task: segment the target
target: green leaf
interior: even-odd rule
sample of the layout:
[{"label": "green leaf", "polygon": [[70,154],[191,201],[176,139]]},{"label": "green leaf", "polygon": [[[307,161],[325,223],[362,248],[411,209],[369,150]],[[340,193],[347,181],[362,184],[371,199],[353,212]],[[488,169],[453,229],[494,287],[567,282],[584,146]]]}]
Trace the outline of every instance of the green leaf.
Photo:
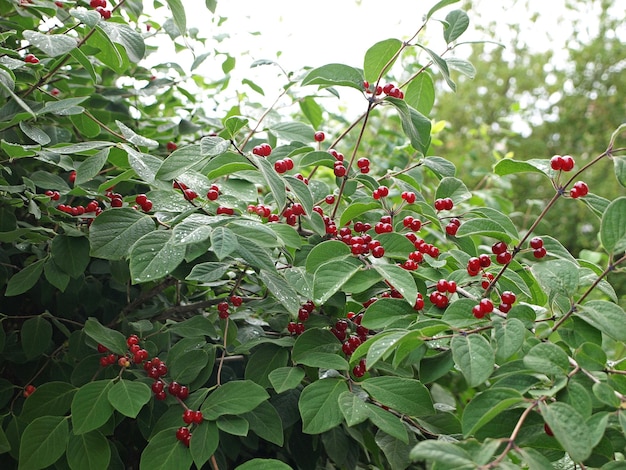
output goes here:
[{"label": "green leaf", "polygon": [[202,282],[212,282],[218,280],[230,269],[230,263],[208,262],[195,264],[192,270],[186,278],[188,280]]},{"label": "green leaf", "polygon": [[488,341],[482,336],[478,334],[473,334],[469,335],[458,335],[454,336],[451,342],[453,357],[455,363],[461,371],[467,382],[469,387],[475,387],[481,384],[488,379],[493,370],[495,360],[494,353]]},{"label": "green leaf", "polygon": [[603,382],[597,382],[599,383],[594,383],[592,388],[594,396],[601,402],[611,407],[616,409],[620,407],[620,398],[616,394],[614,389],[609,385]]},{"label": "green leaf", "polygon": [[25,40],[29,41],[34,46],[43,51],[47,55],[51,57],[55,57],[66,54],[76,48],[78,43],[76,39],[68,35],[62,34],[45,34],[35,31],[26,30],[22,33]]},{"label": "green leaf", "polygon": [[209,359],[208,353],[202,349],[195,349],[184,352],[186,353],[168,358],[168,364],[169,374],[172,379],[180,383],[188,383],[197,378],[202,369],[207,366]]},{"label": "green leaf", "polygon": [[406,89],[404,101],[405,100],[408,105],[415,109],[422,114],[426,116],[430,113],[433,107],[435,99],[435,93],[434,84],[431,75],[425,71],[419,75],[409,83]]},{"label": "green leaf", "polygon": [[236,153],[230,152],[226,152],[225,154],[212,158],[211,159],[204,168],[203,171],[209,179],[219,178],[220,176],[229,175],[236,173],[239,171],[256,170],[256,167],[245,157]]},{"label": "green leaf", "polygon": [[[192,455],[189,449],[181,442],[177,440],[173,429],[167,429],[160,432],[150,439],[148,444],[141,453],[140,470],[190,470],[192,463]],[[195,431],[192,439],[195,437]]]},{"label": "green leaf", "polygon": [[297,387],[301,382],[305,375],[304,369],[297,367],[282,367],[273,370],[269,373],[268,378],[276,393],[280,393]]},{"label": "green leaf", "polygon": [[423,155],[426,155],[431,141],[431,121],[425,116],[410,106],[403,100],[386,96],[385,100],[389,102],[398,110],[401,120],[403,131],[410,141],[411,145]]},{"label": "green leaf", "polygon": [[494,322],[494,334],[496,342],[496,360],[502,362],[508,359],[520,349],[524,343],[526,332],[524,325],[519,319],[513,318],[509,318],[503,321]]},{"label": "green leaf", "polygon": [[275,261],[267,250],[261,248],[256,242],[245,237],[237,237],[238,246],[237,247],[237,254],[247,263],[252,266],[271,272],[276,272],[276,269],[274,265]]},{"label": "green leaf", "polygon": [[85,237],[72,237],[64,235],[58,235],[52,240],[51,248],[52,258],[57,266],[67,274],[76,279],[83,274],[91,260],[89,255],[90,251],[89,240]]},{"label": "green leaf", "polygon": [[208,136],[202,138],[200,142],[200,152],[202,156],[206,156],[213,157],[221,155],[228,151],[231,145],[230,141],[221,138],[217,136]]},{"label": "green leaf", "polygon": [[523,161],[506,158],[497,162],[493,169],[495,173],[500,176],[525,172],[529,172],[538,173],[548,177],[550,173],[550,167],[549,160],[535,159],[531,159]]},{"label": "green leaf", "polygon": [[[79,48],[76,48],[70,51],[70,55],[88,72],[93,82],[97,82],[98,78],[93,65],[91,61]],[[98,136],[99,132],[94,135],[88,135],[88,137],[93,137]]]},{"label": "green leaf", "polygon": [[25,320],[20,333],[22,346],[27,359],[33,359],[43,354],[48,348],[52,339],[52,327],[49,321],[40,316],[38,316]]},{"label": "green leaf", "polygon": [[263,439],[267,441],[282,447],[284,443],[283,424],[280,416],[275,408],[268,402],[263,402],[253,410],[243,415],[249,424],[250,430]]},{"label": "green leaf", "polygon": [[603,246],[609,254],[616,254],[622,252],[626,249],[626,197],[621,197],[612,201],[607,208],[602,218],[600,230],[600,238]]},{"label": "green leaf", "polygon": [[[444,177],[440,181],[436,191],[435,198],[451,198],[455,204],[457,204],[470,198],[471,194],[462,180],[452,177]],[[462,227],[468,222],[465,222],[460,226]]]},{"label": "green leaf", "polygon": [[548,406],[541,402],[539,404],[542,416],[551,429],[556,439],[575,462],[582,462],[590,456],[594,446],[592,440],[592,433],[581,414],[574,408],[566,403],[558,402],[553,403]]},{"label": "green leaf", "polygon": [[98,381],[90,382],[81,387],[74,396],[72,401],[71,408],[73,431],[75,435],[83,434],[97,429],[106,423],[113,413],[114,409],[108,398],[108,392],[113,387],[113,382],[109,380],[102,380]]},{"label": "green leaf", "polygon": [[224,122],[224,127],[227,134],[230,139],[234,139],[242,128],[244,128],[248,123],[248,119],[240,116],[229,116]]},{"label": "green leaf", "polygon": [[575,360],[581,368],[591,371],[600,371],[606,369],[607,356],[605,351],[600,345],[590,342],[585,342],[575,351],[574,358]]},{"label": "green leaf", "polygon": [[35,470],[45,468],[52,465],[64,454],[69,436],[69,429],[67,418],[63,416],[42,416],[34,420],[25,428],[21,438],[19,450],[19,470]]},{"label": "green leaf", "polygon": [[619,183],[622,187],[626,187],[626,158],[615,156],[613,156],[614,170],[617,179]]},{"label": "green leaf", "polygon": [[66,382],[55,381],[44,383],[37,387],[36,391],[25,400],[20,416],[25,422],[29,422],[41,416],[64,416],[70,408],[73,397],[78,389],[71,384]]},{"label": "green leaf", "polygon": [[281,461],[274,459],[267,459],[255,458],[244,463],[235,468],[235,470],[293,470],[290,466]]},{"label": "green leaf", "polygon": [[340,348],[340,343],[336,338],[329,330],[317,328],[308,329],[297,338],[292,350],[292,359],[295,364],[302,364],[311,367],[331,368],[339,370],[348,370],[348,363],[344,358],[337,354]]},{"label": "green leaf", "polygon": [[549,375],[566,375],[569,369],[569,361],[568,356],[561,348],[554,344],[549,342],[537,344],[530,349],[523,359],[525,365],[536,372],[543,373]]},{"label": "green leaf", "polygon": [[172,12],[174,23],[182,36],[186,35],[186,16],[183,4],[181,0],[166,0],[169,7]]},{"label": "green leaf", "polygon": [[201,168],[208,158],[201,154],[201,148],[200,144],[192,144],[174,150],[162,163],[154,178],[164,181],[172,181],[189,170]]},{"label": "green leaf", "polygon": [[136,418],[142,408],[150,399],[152,394],[149,386],[142,382],[121,379],[111,387],[108,392],[108,399],[112,406],[120,413],[131,418]]},{"label": "green leaf", "polygon": [[320,85],[320,87],[343,86],[351,87],[363,92],[363,83],[364,79],[361,71],[352,67],[342,64],[329,64],[313,69],[307,74],[302,81],[302,86],[311,85]]},{"label": "green leaf", "polygon": [[85,334],[98,343],[101,344],[111,351],[116,354],[122,355],[126,353],[128,349],[128,346],[126,342],[126,337],[121,333],[119,331],[108,328],[100,324],[98,320],[94,318],[88,318],[84,327]]},{"label": "green leaf", "polygon": [[155,225],[151,217],[136,210],[128,208],[119,208],[105,211],[95,218],[90,227],[91,256],[112,260],[117,260],[126,257],[134,243],[142,237],[155,229]]},{"label": "green leaf", "polygon": [[533,265],[531,269],[534,276],[549,295],[560,294],[569,297],[573,296],[577,291],[579,284],[579,276],[580,270],[577,265],[569,261],[562,259],[554,259]]},{"label": "green leaf", "polygon": [[104,149],[89,157],[79,164],[76,170],[76,176],[75,185],[81,185],[88,182],[94,178],[102,169],[107,160],[109,153],[109,149]]},{"label": "green leaf", "polygon": [[310,126],[300,122],[294,121],[292,122],[283,122],[275,124],[270,127],[270,131],[275,134],[279,138],[289,142],[294,142],[307,143],[314,140],[314,129]]},{"label": "green leaf", "polygon": [[163,162],[161,158],[153,156],[152,155],[136,151],[131,147],[123,143],[119,145],[128,153],[128,161],[131,167],[142,180],[148,183],[154,183],[155,177]]},{"label": "green leaf", "polygon": [[447,6],[458,2],[460,0],[440,0],[439,2],[432,7],[431,8],[427,14],[425,18],[427,20],[431,18],[434,13]]},{"label": "green leaf", "polygon": [[464,11],[460,10],[452,10],[445,18],[448,25],[444,30],[444,38],[447,44],[449,44],[454,41],[464,33],[469,25],[469,17]]},{"label": "green leaf", "polygon": [[298,407],[302,418],[303,428],[303,432],[307,434],[319,434],[339,425],[344,420],[339,405],[339,398],[342,393],[349,390],[345,380],[337,378],[326,378],[314,382],[303,389],[298,402]]},{"label": "green leaf", "polygon": [[331,261],[340,261],[351,255],[350,248],[344,243],[337,240],[326,240],[314,246],[307,256],[306,267],[307,272],[313,273],[322,265]]},{"label": "green leaf", "polygon": [[387,358],[391,353],[397,349],[397,344],[408,335],[416,333],[414,332],[403,330],[394,331],[392,330],[388,330],[377,334],[368,341],[372,341],[367,351],[366,362],[368,368],[372,368],[379,360]]},{"label": "green leaf", "polygon": [[467,437],[474,435],[480,428],[497,417],[502,412],[512,406],[525,401],[520,391],[508,388],[493,388],[484,391],[474,396],[464,409],[462,419],[463,435]]},{"label": "green leaf", "polygon": [[286,193],[285,182],[274,169],[272,164],[264,158],[258,156],[255,160],[270,189],[278,207],[284,207],[286,200]]},{"label": "green leaf", "polygon": [[44,269],[44,259],[40,259],[30,264],[19,271],[9,279],[4,295],[7,297],[19,295],[31,289],[38,281]]},{"label": "green leaf", "polygon": [[554,468],[551,461],[538,451],[532,448],[518,448],[517,450],[525,463],[527,464],[529,470],[553,470]]},{"label": "green leaf", "polygon": [[574,312],[575,315],[612,338],[621,342],[626,341],[626,323],[624,320],[626,317],[626,312],[619,305],[603,300],[595,300],[586,302],[583,306],[578,306]]},{"label": "green leaf", "polygon": [[453,443],[442,440],[425,440],[418,443],[410,452],[410,458],[415,461],[439,462],[447,468],[474,468],[477,466],[466,451]]},{"label": "green leaf", "polygon": [[271,344],[261,344],[250,357],[246,365],[245,372],[245,379],[254,381],[265,388],[271,387],[271,383],[268,376],[273,370],[285,367],[289,359],[289,353],[287,349]]},{"label": "green leaf", "polygon": [[174,227],[173,234],[173,241],[178,244],[185,245],[196,243],[202,243],[210,237],[212,230],[210,223],[211,221],[211,217],[200,214],[191,214],[180,223]]},{"label": "green leaf", "polygon": [[49,136],[40,128],[27,123],[23,121],[19,123],[20,129],[32,140],[36,142],[41,145],[47,145],[51,140]]},{"label": "green leaf", "polygon": [[239,436],[247,436],[249,429],[249,423],[243,417],[230,415],[223,415],[218,418],[216,422],[218,429],[228,434]]},{"label": "green leaf", "polygon": [[237,240],[237,236],[229,229],[225,227],[216,227],[211,233],[211,251],[221,260],[225,258],[238,248],[239,245]]},{"label": "green leaf", "polygon": [[379,42],[370,47],[366,52],[364,59],[364,78],[371,83],[375,83],[389,71],[397,58],[397,54],[401,49],[403,44],[399,39],[391,38]]},{"label": "green leaf", "polygon": [[148,233],[135,242],[131,249],[130,256],[130,271],[133,283],[138,283],[161,279],[170,273],[184,260],[185,252],[185,246],[176,243],[173,239],[171,231],[160,230]]},{"label": "green leaf", "polygon": [[448,66],[446,61],[440,56],[430,49],[418,43],[417,42],[417,46],[421,47],[430,57],[433,64],[438,68],[442,75],[444,79],[452,91],[456,91],[456,84],[451,80]]},{"label": "green leaf", "polygon": [[126,24],[108,21],[98,23],[98,28],[102,29],[108,38],[115,43],[120,44],[125,50],[129,60],[134,63],[141,61],[144,58],[146,50],[143,38],[139,33]]},{"label": "green leaf", "polygon": [[79,435],[71,434],[68,442],[66,456],[69,467],[73,470],[105,470],[109,468],[109,464],[111,457],[111,448],[106,437],[96,430],[91,432]]},{"label": "green leaf", "polygon": [[468,61],[462,59],[456,58],[447,58],[446,62],[449,68],[457,71],[461,73],[471,79],[474,79],[476,74],[476,70],[472,63]]},{"label": "green leaf", "polygon": [[380,407],[366,402],[366,407],[368,411],[368,417],[379,429],[402,442],[408,445],[409,439],[407,429],[399,417]]},{"label": "green leaf", "polygon": [[376,263],[372,265],[377,272],[384,278],[387,283],[401,293],[404,299],[412,306],[414,306],[416,302],[418,293],[414,278],[408,271],[394,264],[388,264]]},{"label": "green leaf", "polygon": [[362,319],[361,324],[370,329],[378,329],[386,327],[403,318],[416,318],[417,312],[405,301],[401,299],[385,298],[381,298],[369,306],[366,310]]},{"label": "green leaf", "polygon": [[389,463],[392,470],[404,470],[410,466],[409,454],[412,447],[416,444],[417,440],[410,434],[407,444],[383,431],[376,432],[375,440],[377,445],[383,452]]},{"label": "green leaf", "polygon": [[316,305],[322,305],[340,289],[347,280],[363,267],[362,263],[359,260],[351,258],[344,258],[346,259],[330,261],[317,268],[314,274],[313,283],[313,300]]},{"label": "green leaf", "polygon": [[190,453],[197,468],[202,468],[204,464],[208,461],[215,452],[219,444],[219,432],[216,423],[213,421],[204,421],[201,425],[195,428],[193,433],[193,437],[190,442]]},{"label": "green leaf", "polygon": [[238,380],[225,383],[211,393],[202,405],[201,410],[203,412],[205,419],[214,420],[220,416],[228,414],[239,415],[254,410],[261,403],[270,397],[263,387],[249,380]]},{"label": "green leaf", "polygon": [[366,379],[360,383],[361,387],[365,390],[377,401],[403,414],[415,417],[427,416],[433,414],[434,412],[432,399],[428,390],[422,383],[417,380],[407,378],[392,376],[381,376]]},{"label": "green leaf", "polygon": [[341,393],[338,399],[338,402],[342,413],[348,426],[353,426],[362,422],[369,418],[370,413],[363,398],[349,391],[346,391]]},{"label": "green leaf", "polygon": [[323,118],[323,111],[321,107],[317,103],[313,97],[307,96],[299,101],[300,110],[313,127],[317,129],[321,126]]}]

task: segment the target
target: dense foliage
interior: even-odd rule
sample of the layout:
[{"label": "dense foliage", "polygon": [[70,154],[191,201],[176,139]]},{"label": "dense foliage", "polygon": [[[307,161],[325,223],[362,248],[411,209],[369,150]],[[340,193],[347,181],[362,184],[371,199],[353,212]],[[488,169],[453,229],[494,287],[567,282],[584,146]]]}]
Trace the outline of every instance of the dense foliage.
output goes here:
[{"label": "dense foliage", "polygon": [[[468,14],[444,0],[431,7],[409,41],[392,38],[371,45],[359,66],[335,63],[282,76],[281,108],[262,109],[254,98],[265,91],[252,80],[243,79],[249,91],[229,96],[228,81],[236,59],[220,51],[224,76],[214,82],[193,72],[211,53],[198,55],[190,70],[168,62],[148,68],[142,59],[159,50],[150,44],[153,36],[171,39],[179,51],[209,41],[188,29],[182,0],[167,0],[171,18],[161,25],[143,13],[141,1],[78,1],[19,0],[0,4],[0,263],[0,463],[2,468],[283,469],[352,469],[623,468],[626,451],[626,315],[607,276],[623,276],[626,244],[626,198],[584,182],[590,169],[609,164],[622,193],[626,182],[625,124],[616,123],[596,155],[581,162],[574,148],[560,148],[557,155],[497,159],[488,186],[463,181],[451,159],[432,148],[455,152],[441,142],[443,116],[433,114],[435,95],[443,85],[462,96],[470,81],[457,90],[456,75],[475,77],[475,66],[453,54],[469,24]],[[598,221],[596,262],[574,256],[543,222],[564,204]],[[510,184],[531,176],[546,196],[536,216],[520,219],[511,215],[524,210],[505,196]],[[352,123],[322,107],[322,99],[342,91],[361,94],[364,113]],[[424,36],[427,22],[443,37]],[[205,106],[210,92],[215,107]]]}]

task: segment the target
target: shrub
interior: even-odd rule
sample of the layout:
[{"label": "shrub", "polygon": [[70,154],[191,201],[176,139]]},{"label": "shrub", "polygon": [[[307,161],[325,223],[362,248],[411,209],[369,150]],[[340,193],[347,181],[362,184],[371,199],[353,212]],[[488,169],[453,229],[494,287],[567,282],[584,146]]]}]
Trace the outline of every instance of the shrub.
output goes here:
[{"label": "shrub", "polygon": [[[624,312],[607,277],[626,260],[626,197],[607,200],[581,180],[589,166],[612,158],[618,181],[625,182],[624,148],[615,147],[624,125],[614,132],[605,151],[581,168],[567,155],[521,161],[502,159],[493,169],[504,180],[526,171],[539,174],[554,193],[537,220],[518,228],[498,205],[498,191],[468,189],[451,162],[432,153],[434,79],[438,76],[454,90],[450,69],[472,76],[472,64],[450,56],[469,23],[466,12],[452,9],[445,16],[441,55],[423,44],[423,27],[453,1],[440,1],[425,15],[424,24],[408,42],[388,38],[366,52],[362,68],[332,63],[291,78],[283,93],[299,109],[282,113],[237,105],[220,115],[188,112],[213,85],[198,80],[199,93],[168,77],[166,67],[143,68],[146,49],[141,2],[120,2],[110,10],[105,3],[27,1],[2,5],[0,81],[3,103],[0,115],[0,285],[4,293],[1,307],[0,458],[3,468],[205,468],[218,469],[343,468],[551,468],[555,463],[619,469],[625,448]],[[557,240],[535,229],[556,203],[575,204],[601,221],[598,250],[607,261],[601,266],[575,258]],[[352,87],[363,95],[364,114],[338,132],[341,116],[323,110],[317,94]],[[187,34],[183,2],[168,0],[173,19],[149,27],[177,38]],[[404,140],[391,157],[368,155],[368,139]],[[392,64],[406,52],[417,56],[420,64],[406,77],[393,77]]]}]

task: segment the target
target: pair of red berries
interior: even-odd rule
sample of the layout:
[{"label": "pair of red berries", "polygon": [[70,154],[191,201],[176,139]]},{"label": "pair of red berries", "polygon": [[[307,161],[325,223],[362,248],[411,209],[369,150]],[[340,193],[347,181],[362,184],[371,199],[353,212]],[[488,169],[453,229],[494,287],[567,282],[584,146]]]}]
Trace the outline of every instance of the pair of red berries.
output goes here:
[{"label": "pair of red berries", "polygon": [[272,147],[268,144],[267,143],[263,143],[254,147],[252,151],[253,154],[262,157],[266,157],[270,155],[272,151]]},{"label": "pair of red berries", "polygon": [[562,156],[558,155],[554,155],[550,160],[550,165],[553,170],[558,171],[563,171],[567,172],[572,170],[574,168],[575,162],[573,158],[568,155]]},{"label": "pair of red berries", "polygon": [[369,173],[370,169],[370,162],[368,158],[361,158],[357,160],[357,166],[362,174],[366,174]]},{"label": "pair of red berries", "polygon": [[451,210],[454,206],[453,200],[452,199],[448,197],[449,198],[439,198],[435,200],[434,205],[435,209],[438,211],[447,210]]},{"label": "pair of red berries", "polygon": [[287,158],[277,160],[274,164],[274,168],[277,173],[282,174],[294,168],[294,163],[292,159],[288,157],[285,157]]},{"label": "pair of red berries", "polygon": [[389,189],[386,185],[382,185],[373,191],[372,195],[375,200],[377,200],[386,197],[389,193]]},{"label": "pair of red berries", "polygon": [[529,243],[530,246],[533,250],[533,256],[538,259],[540,259],[546,256],[547,252],[544,246],[544,243],[541,237],[533,237]]},{"label": "pair of red berries", "polygon": [[144,212],[150,212],[153,206],[152,201],[149,200],[145,194],[140,194],[135,197],[135,202],[141,207]]}]

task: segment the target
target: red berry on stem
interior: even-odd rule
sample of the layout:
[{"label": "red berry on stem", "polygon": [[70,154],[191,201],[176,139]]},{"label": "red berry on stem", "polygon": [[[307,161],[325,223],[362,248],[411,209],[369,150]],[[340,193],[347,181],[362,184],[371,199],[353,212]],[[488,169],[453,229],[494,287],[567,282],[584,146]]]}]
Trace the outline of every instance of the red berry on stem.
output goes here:
[{"label": "red berry on stem", "polygon": [[507,245],[504,241],[500,241],[495,243],[492,245],[492,252],[497,255],[503,253],[507,250]]},{"label": "red berry on stem", "polygon": [[541,237],[534,237],[530,240],[529,244],[531,248],[536,249],[543,247],[543,241]]},{"label": "red berry on stem", "polygon": [[325,136],[324,132],[320,131],[316,131],[314,135],[314,140],[317,142],[322,142],[325,140]]},{"label": "red berry on stem", "polygon": [[543,247],[539,247],[541,248],[538,248],[533,251],[533,255],[536,259],[540,259],[546,256],[547,252],[545,248]]}]

